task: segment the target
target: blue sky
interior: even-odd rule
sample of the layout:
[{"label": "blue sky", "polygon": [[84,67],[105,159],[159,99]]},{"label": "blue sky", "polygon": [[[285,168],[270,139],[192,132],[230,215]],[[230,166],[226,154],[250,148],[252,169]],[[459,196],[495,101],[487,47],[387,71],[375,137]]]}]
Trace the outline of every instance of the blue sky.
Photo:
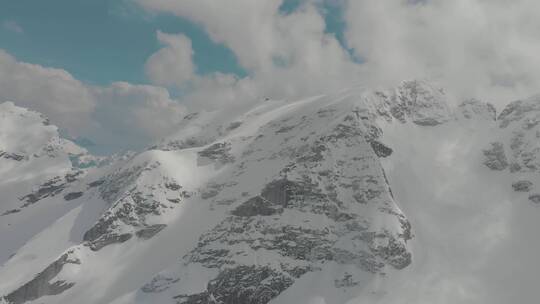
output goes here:
[{"label": "blue sky", "polygon": [[[236,75],[240,80],[251,73],[241,67],[233,51],[223,45],[212,41],[202,26],[168,12],[153,12],[139,6],[135,0],[50,0],[46,1],[24,0],[0,0],[0,48],[13,56],[20,62],[26,62],[48,68],[58,68],[69,72],[77,80],[87,85],[106,88],[114,82],[122,81],[132,84],[154,84],[144,69],[149,57],[166,46],[159,43],[156,35],[157,31],[188,36],[192,44],[195,73],[201,76],[211,75],[215,72]],[[134,140],[141,137],[137,132],[130,132],[134,126],[120,126],[115,121],[129,122],[133,117],[120,118],[120,109],[113,110],[106,105],[113,107],[119,95],[103,93],[92,102],[99,107],[90,115],[97,123],[122,139],[119,143],[126,147],[140,146],[142,141]],[[27,91],[32,85],[18,93],[5,92],[1,97],[13,100],[49,115],[61,127],[62,133],[68,134],[70,128],[53,109],[58,97],[56,89],[49,90],[53,95],[44,94],[39,87],[50,89],[49,84],[37,84],[31,89],[33,98],[29,101]],[[334,33],[340,44],[345,45],[344,33],[345,25],[340,7],[335,0],[319,2],[319,10],[325,20],[327,33]],[[91,131],[82,137],[96,142],[99,148],[114,150],[119,147],[112,147],[115,140],[100,138],[103,131]],[[291,14],[299,8],[303,0],[285,0],[279,10],[282,15]],[[172,99],[165,102],[178,102],[186,92],[176,87],[166,87]],[[160,93],[155,92],[146,96],[149,106]],[[66,96],[66,105],[80,97]],[[99,113],[112,113],[105,120]],[[131,137],[136,144],[127,143]],[[85,98],[85,92],[81,92],[80,98]],[[129,108],[130,103],[122,105]],[[217,99],[211,96],[208,100]],[[106,146],[100,147],[104,141]],[[77,101],[72,106],[77,107]]]},{"label": "blue sky", "polygon": [[[221,45],[213,43],[200,27],[180,18],[163,14],[151,16],[134,5],[122,0],[51,0],[45,1],[23,0],[0,0],[0,19],[3,25],[0,31],[0,47],[14,55],[20,60],[45,66],[62,68],[73,74],[76,78],[89,83],[101,85],[120,80],[135,83],[146,83],[143,66],[146,59],[160,47],[156,39],[156,30],[174,33],[183,33],[191,38],[195,52],[194,60],[198,68],[197,72],[203,74],[214,71],[230,72],[242,76],[246,72],[239,67],[232,52]],[[13,24],[19,26],[22,32],[12,29]]]},{"label": "blue sky", "polygon": [[[0,48],[17,57],[18,60],[67,70],[76,78],[90,84],[105,85],[115,81],[125,81],[136,84],[148,83],[144,70],[144,63],[150,55],[160,48],[155,35],[157,30],[169,33],[183,33],[192,40],[194,52],[194,61],[199,75],[217,71],[244,76],[248,73],[239,66],[233,53],[223,45],[212,42],[201,27],[179,17],[165,14],[148,14],[132,2],[123,0],[51,0],[45,1],[23,0],[0,0],[0,21],[2,25],[0,32]],[[328,32],[334,33],[340,42],[344,43],[343,32],[345,27],[339,6],[326,4],[323,9]],[[282,13],[290,13],[300,5],[301,0],[287,0],[281,7]]]}]

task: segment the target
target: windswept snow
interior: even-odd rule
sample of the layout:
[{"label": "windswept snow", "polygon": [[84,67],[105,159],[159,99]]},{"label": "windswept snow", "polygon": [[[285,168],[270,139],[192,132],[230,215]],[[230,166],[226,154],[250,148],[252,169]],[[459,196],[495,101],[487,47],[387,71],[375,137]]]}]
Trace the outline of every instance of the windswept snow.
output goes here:
[{"label": "windswept snow", "polygon": [[57,129],[37,113],[6,103],[0,105],[0,298],[9,303],[167,304],[222,303],[248,304],[465,303],[536,303],[540,248],[536,235],[540,227],[540,109],[537,97],[512,103],[498,116],[491,104],[471,99],[454,108],[448,105],[444,91],[424,81],[409,81],[396,88],[380,90],[356,89],[294,101],[267,100],[242,113],[233,116],[211,111],[186,115],[177,132],[145,151],[104,160],[97,166],[81,168],[69,158],[92,159],[85,150],[58,136]]}]

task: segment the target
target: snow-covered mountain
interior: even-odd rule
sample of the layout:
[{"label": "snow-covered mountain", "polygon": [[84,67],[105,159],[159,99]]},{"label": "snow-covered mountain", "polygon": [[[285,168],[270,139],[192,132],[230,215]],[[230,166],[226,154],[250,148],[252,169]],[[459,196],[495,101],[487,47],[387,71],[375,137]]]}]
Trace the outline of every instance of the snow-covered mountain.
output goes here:
[{"label": "snow-covered mountain", "polygon": [[[40,115],[7,102],[0,105],[0,294],[4,303],[180,303],[274,304],[297,303],[483,303],[534,302],[536,278],[540,278],[540,245],[535,244],[540,226],[540,97],[510,103],[499,115],[491,104],[472,99],[451,107],[443,90],[423,81],[405,81],[397,88],[381,90],[355,89],[295,101],[265,100],[235,117],[217,112],[192,113],[184,118],[176,133],[143,152],[103,159],[93,157],[77,145],[59,137],[58,130]],[[515,273],[526,279],[514,284],[505,281],[515,279]]]}]

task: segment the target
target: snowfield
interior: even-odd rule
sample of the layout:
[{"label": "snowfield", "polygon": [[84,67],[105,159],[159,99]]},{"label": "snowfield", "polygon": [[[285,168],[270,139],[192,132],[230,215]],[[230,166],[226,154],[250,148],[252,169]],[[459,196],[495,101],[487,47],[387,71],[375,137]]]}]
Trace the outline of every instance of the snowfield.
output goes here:
[{"label": "snowfield", "polygon": [[540,227],[540,96],[511,103],[500,113],[483,101],[469,100],[452,107],[443,90],[423,81],[405,81],[398,88],[375,90],[357,88],[297,101],[263,100],[244,113],[233,116],[210,111],[186,115],[175,134],[161,140],[145,151],[99,158],[58,135],[58,130],[39,114],[7,102],[0,105],[0,303],[183,304],[222,303],[226,304],[485,303],[538,303],[540,241],[536,235]]}]

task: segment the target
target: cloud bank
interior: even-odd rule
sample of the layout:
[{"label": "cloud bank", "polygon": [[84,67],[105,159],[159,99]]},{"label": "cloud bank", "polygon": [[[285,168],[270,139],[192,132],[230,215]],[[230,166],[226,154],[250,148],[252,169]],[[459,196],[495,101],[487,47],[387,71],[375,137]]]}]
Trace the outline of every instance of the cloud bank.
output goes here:
[{"label": "cloud bank", "polygon": [[[0,100],[14,100],[17,104],[38,110],[51,117],[52,121],[76,136],[84,136],[104,145],[122,145],[126,147],[140,147],[172,130],[186,111],[240,107],[266,97],[289,100],[329,92],[353,86],[392,86],[405,79],[417,78],[433,80],[446,89],[455,102],[472,97],[492,102],[500,109],[508,102],[540,92],[540,20],[540,3],[532,0],[505,1],[501,0],[391,0],[379,1],[357,0],[300,0],[298,6],[286,12],[282,11],[283,0],[254,1],[250,0],[182,0],[133,0],[149,14],[169,14],[188,20],[202,28],[215,43],[222,44],[233,52],[239,64],[248,73],[245,77],[217,72],[200,75],[193,60],[194,51],[190,38],[182,33],[156,32],[156,39],[163,47],[147,58],[144,69],[150,84],[137,85],[121,82],[102,87],[89,85],[76,79],[66,71],[17,61],[12,55],[0,51]],[[345,26],[340,39],[329,29],[328,17],[340,20]],[[338,16],[329,15],[328,8],[340,11]]]},{"label": "cloud bank", "polygon": [[179,122],[186,108],[177,101],[171,98],[168,91],[164,88],[148,85],[135,85],[123,82],[116,82],[106,87],[91,86],[83,83],[64,70],[40,66],[17,61],[14,57],[0,50],[0,101],[13,101],[18,105],[38,111],[48,116],[54,124],[65,130],[73,137],[87,137],[95,140],[98,144],[106,147],[110,151],[127,148],[139,148],[143,147],[156,138],[168,134],[171,128]]},{"label": "cloud bank", "polygon": [[[367,86],[394,85],[403,79],[420,78],[437,81],[459,100],[474,97],[490,101],[500,107],[512,100],[537,93],[540,89],[540,57],[536,56],[540,50],[540,19],[538,15],[540,3],[530,0],[505,1],[467,0],[448,1],[438,0],[396,0],[382,1],[354,0],[303,0],[298,9],[289,14],[280,13],[281,0],[262,1],[234,0],[224,2],[208,0],[139,0],[140,4],[149,11],[171,13],[201,25],[215,42],[223,44],[232,50],[243,67],[251,73],[247,78],[230,84],[227,90],[233,90],[238,83],[244,83],[235,100],[240,101],[256,96],[246,96],[246,84],[260,95],[294,97],[332,90],[358,84]],[[325,5],[340,6],[346,24],[344,45],[340,44],[334,35],[327,33],[324,15]],[[347,52],[348,48],[352,49],[352,55]],[[360,62],[352,58],[362,58]]]},{"label": "cloud bank", "polygon": [[345,5],[345,11],[347,26],[346,36],[349,44],[359,56],[366,59],[365,68],[376,82],[392,82],[413,76],[437,80],[458,98],[475,97],[491,101],[501,107],[509,101],[537,93],[540,89],[540,39],[540,2],[527,0],[507,1],[466,0],[446,1],[441,0],[407,1],[394,0],[384,1],[348,0]]}]

